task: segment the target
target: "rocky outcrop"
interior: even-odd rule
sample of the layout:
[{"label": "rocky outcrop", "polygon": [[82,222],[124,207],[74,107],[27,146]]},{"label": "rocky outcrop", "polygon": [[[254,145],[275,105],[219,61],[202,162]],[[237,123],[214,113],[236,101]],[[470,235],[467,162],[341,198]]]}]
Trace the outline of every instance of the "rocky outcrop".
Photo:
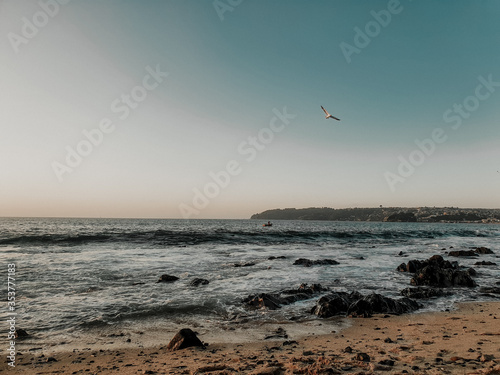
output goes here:
[{"label": "rocky outcrop", "polygon": [[292,264],[295,265],[301,265],[306,267],[310,267],[316,265],[336,265],[340,263],[334,260],[330,259],[311,260],[303,258],[299,258]]},{"label": "rocky outcrop", "polygon": [[343,292],[335,292],[322,297],[318,300],[316,304],[310,312],[322,318],[326,318],[339,315],[346,315],[349,308],[351,304],[364,297],[358,292],[356,291],[351,293]]},{"label": "rocky outcrop", "polygon": [[406,297],[398,300],[396,300],[377,294],[371,294],[351,304],[347,312],[348,315],[368,317],[375,313],[379,313],[394,314],[398,315],[415,311],[421,306],[418,303]]},{"label": "rocky outcrop", "polygon": [[464,271],[462,270],[441,268],[431,264],[416,272],[410,282],[412,285],[419,286],[423,285],[439,287],[475,287],[476,283],[471,277],[468,271]]},{"label": "rocky outcrop", "polygon": [[369,317],[373,314],[381,313],[392,314],[399,314],[408,313],[417,310],[420,306],[418,303],[408,298],[404,298],[396,300],[377,294],[373,294],[364,296],[357,292],[348,293],[344,292],[336,292],[322,297],[318,300],[316,305],[310,312],[323,318],[339,315],[347,315]]},{"label": "rocky outcrop", "polygon": [[167,346],[167,350],[172,351],[179,350],[195,346],[200,347],[204,347],[204,344],[200,341],[195,332],[188,328],[180,330],[172,339]]},{"label": "rocky outcrop", "polygon": [[461,286],[468,287],[473,287],[477,285],[471,277],[476,272],[472,269],[466,270],[460,270],[457,262],[452,263],[443,259],[441,255],[435,255],[427,260],[422,261],[418,260],[409,261],[407,264],[403,263],[396,269],[401,272],[409,272],[415,274],[411,280],[412,285],[418,286],[449,287]]}]

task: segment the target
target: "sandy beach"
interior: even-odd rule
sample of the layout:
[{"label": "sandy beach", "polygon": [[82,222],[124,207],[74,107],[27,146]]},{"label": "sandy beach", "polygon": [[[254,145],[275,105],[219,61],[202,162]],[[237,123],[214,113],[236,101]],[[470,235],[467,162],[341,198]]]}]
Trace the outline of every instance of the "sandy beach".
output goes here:
[{"label": "sandy beach", "polygon": [[[371,318],[348,318],[350,326],[337,332],[326,332],[303,337],[289,336],[280,340],[264,339],[238,344],[221,336],[221,342],[209,342],[205,349],[196,347],[170,352],[166,347],[172,337],[157,337],[156,345],[130,348],[130,344],[112,348],[94,347],[61,352],[55,349],[46,351],[34,351],[17,341],[16,367],[12,368],[3,360],[0,370],[15,374],[104,374],[108,373],[131,374],[370,374],[374,373],[405,374],[500,374],[500,302],[483,303],[466,303],[459,305],[457,310],[444,312],[410,314],[397,316],[376,315]],[[205,343],[204,337],[200,333],[199,338]]]}]

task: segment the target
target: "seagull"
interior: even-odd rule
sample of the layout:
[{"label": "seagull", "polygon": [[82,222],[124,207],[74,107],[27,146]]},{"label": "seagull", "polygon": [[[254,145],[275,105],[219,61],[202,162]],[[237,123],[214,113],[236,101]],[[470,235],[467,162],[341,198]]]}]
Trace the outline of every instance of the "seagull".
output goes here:
[{"label": "seagull", "polygon": [[334,119],[338,121],[340,121],[340,119],[331,115],[332,114],[329,114],[327,110],[322,106],[321,107],[325,113],[326,115],[325,119],[326,117],[326,119],[330,118]]}]

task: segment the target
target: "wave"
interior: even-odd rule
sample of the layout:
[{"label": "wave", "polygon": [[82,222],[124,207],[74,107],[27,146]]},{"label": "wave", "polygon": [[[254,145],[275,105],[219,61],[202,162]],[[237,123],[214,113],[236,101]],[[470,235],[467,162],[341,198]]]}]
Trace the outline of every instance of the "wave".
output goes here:
[{"label": "wave", "polygon": [[385,240],[430,239],[448,237],[496,237],[500,234],[495,230],[479,230],[467,228],[443,228],[429,229],[407,228],[403,229],[400,227],[393,230],[386,228],[369,228],[372,230],[363,230],[352,228],[341,230],[337,229],[325,230],[265,230],[265,232],[261,230],[230,230],[218,229],[209,231],[193,230],[160,230],[126,231],[91,233],[53,234],[32,235],[26,234],[8,236],[0,239],[0,246],[73,246],[95,244],[108,244],[129,243],[156,247],[183,246],[190,246],[204,244],[223,244],[227,245],[248,244],[270,245],[283,244],[304,244],[329,241],[348,240],[368,241]]}]

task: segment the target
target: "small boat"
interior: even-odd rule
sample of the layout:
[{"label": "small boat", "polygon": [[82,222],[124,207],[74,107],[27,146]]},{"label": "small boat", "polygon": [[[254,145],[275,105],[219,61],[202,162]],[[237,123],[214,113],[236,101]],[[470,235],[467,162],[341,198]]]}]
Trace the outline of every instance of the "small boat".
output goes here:
[{"label": "small boat", "polygon": [[271,227],[272,225],[272,224],[269,220],[268,223],[264,224],[263,223],[263,227]]}]

